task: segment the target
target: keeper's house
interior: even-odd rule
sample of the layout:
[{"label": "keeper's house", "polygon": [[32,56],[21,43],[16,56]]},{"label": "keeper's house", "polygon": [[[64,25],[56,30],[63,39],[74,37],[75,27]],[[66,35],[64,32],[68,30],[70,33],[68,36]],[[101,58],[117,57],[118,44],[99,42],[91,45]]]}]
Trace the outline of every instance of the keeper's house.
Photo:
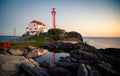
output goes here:
[{"label": "keeper's house", "polygon": [[34,20],[32,21],[31,21],[26,29],[27,29],[27,34],[32,35],[39,35],[39,34],[47,32],[46,25],[39,21]]}]

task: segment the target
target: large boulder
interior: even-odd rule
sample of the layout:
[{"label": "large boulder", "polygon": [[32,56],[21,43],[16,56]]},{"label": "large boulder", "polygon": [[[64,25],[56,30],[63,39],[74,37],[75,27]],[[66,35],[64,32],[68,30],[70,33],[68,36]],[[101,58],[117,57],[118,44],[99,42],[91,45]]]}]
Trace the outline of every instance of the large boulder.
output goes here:
[{"label": "large boulder", "polygon": [[65,30],[56,28],[57,29],[50,29],[48,30],[48,34],[56,35],[57,34],[61,34],[65,33]]},{"label": "large boulder", "polygon": [[66,30],[55,28],[57,29],[49,29],[47,34],[54,35],[58,35],[60,40],[71,41],[76,41],[83,42],[83,39],[80,33],[74,31],[68,32],[64,31]]},{"label": "large boulder", "polygon": [[12,75],[17,75],[20,70],[20,67],[19,67],[21,63],[27,63],[29,66],[34,67],[39,66],[39,64],[35,61],[32,59],[27,59],[23,56],[19,56],[7,55],[0,54],[0,76],[12,76],[10,75],[14,76]]},{"label": "large boulder", "polygon": [[68,32],[65,36],[66,39],[71,40],[79,40],[83,42],[83,39],[80,33],[73,31],[72,32]]}]

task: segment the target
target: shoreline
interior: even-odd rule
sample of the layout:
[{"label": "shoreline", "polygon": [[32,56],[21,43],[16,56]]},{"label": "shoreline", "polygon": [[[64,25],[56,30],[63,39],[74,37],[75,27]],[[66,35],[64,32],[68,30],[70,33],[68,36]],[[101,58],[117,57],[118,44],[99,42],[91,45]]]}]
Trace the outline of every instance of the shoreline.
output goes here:
[{"label": "shoreline", "polygon": [[[108,39],[108,41],[101,40],[101,38],[104,39],[105,38],[106,39],[106,38],[109,38],[111,39],[114,38],[117,39],[117,40],[115,40],[115,41],[119,42],[119,41],[117,41],[118,40],[118,38],[120,38],[120,37],[83,37],[83,40],[86,43],[90,45],[91,45],[97,48],[97,49],[105,49],[105,48],[120,48],[119,45],[120,45],[120,43],[117,43],[115,44],[115,42],[114,41],[111,41]],[[29,42],[36,42],[36,40],[29,40],[30,39],[20,40],[20,39],[16,39],[16,40],[9,40],[9,41],[0,41],[0,43],[4,43],[4,42],[11,42],[11,43],[27,43],[28,42],[29,43]],[[100,38],[100,41],[99,41],[99,38]],[[113,42],[113,44],[111,42]],[[19,37],[22,38],[22,37]],[[109,44],[106,44],[109,43]],[[97,39],[96,39],[97,38]],[[98,40],[98,41],[97,41]],[[110,41],[110,42],[109,41]],[[75,42],[76,43],[76,42]]]}]

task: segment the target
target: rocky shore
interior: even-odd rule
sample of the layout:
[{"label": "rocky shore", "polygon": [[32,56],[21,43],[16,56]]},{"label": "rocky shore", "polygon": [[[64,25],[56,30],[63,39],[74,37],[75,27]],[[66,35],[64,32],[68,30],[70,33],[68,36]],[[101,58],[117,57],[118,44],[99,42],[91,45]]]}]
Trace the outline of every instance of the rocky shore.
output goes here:
[{"label": "rocky shore", "polygon": [[33,59],[35,58],[32,58],[26,57],[26,52],[29,52],[35,48],[28,47],[22,50],[18,49],[10,49],[0,48],[0,76],[118,76],[120,75],[119,71],[120,73],[120,49],[111,48],[101,49],[96,49],[96,48],[85,43],[75,43],[77,44],[70,43],[66,43],[58,41],[57,42],[51,43],[47,43],[42,46],[42,48],[50,50],[57,50],[58,53],[60,49],[61,50],[70,54],[70,56],[62,57],[60,57],[59,61],[54,63],[54,64],[46,62],[48,61],[38,62]]},{"label": "rocky shore", "polygon": [[[19,43],[23,42],[23,45],[26,40],[32,42],[30,41],[35,40],[34,43],[38,42],[43,44],[39,47],[27,46],[27,47],[21,50],[22,49],[4,48],[0,48],[0,76],[120,76],[120,49],[115,48],[97,49],[93,46],[88,45],[88,44],[83,42],[83,38],[82,38],[81,34],[78,33],[73,31],[71,32],[66,32],[65,30],[57,29],[55,30],[50,28],[46,34],[42,34],[38,36],[23,36],[15,41]],[[64,52],[69,54],[69,56],[64,57],[60,57],[58,61],[54,63],[50,63],[47,61],[41,61],[37,62],[35,58],[38,57],[39,57],[47,53],[48,52],[42,49],[46,49],[55,53]],[[41,44],[36,43],[39,45]]]},{"label": "rocky shore", "polygon": [[[68,43],[64,43],[54,42],[56,43],[49,44],[45,44],[44,47],[48,49],[59,49],[64,50],[64,51],[69,53],[70,55],[70,57],[61,58],[61,60],[59,61],[61,61],[69,63],[78,63],[83,64],[87,67],[84,67],[88,70],[86,71],[89,72],[88,75],[85,76],[99,76],[99,75],[102,76],[117,76],[117,75],[119,76],[120,74],[119,75],[120,70],[119,67],[120,69],[119,63],[120,65],[120,49],[114,48],[98,49],[96,49],[96,48],[85,43],[80,43],[74,44]],[[90,71],[88,69],[87,65],[88,66],[89,66],[93,68],[94,68],[94,71],[95,69],[98,75],[93,75],[94,74],[90,75]]]}]

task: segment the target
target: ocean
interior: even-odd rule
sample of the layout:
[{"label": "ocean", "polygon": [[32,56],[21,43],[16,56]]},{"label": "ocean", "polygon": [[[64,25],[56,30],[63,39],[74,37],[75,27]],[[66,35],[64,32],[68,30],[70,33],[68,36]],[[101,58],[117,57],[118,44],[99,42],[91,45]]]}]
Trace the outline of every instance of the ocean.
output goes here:
[{"label": "ocean", "polygon": [[[92,46],[96,47],[97,49],[104,48],[120,48],[120,37],[83,37],[83,41]],[[8,41],[14,39],[14,36],[0,36],[0,41]],[[16,38],[19,38],[21,36],[16,36]]]},{"label": "ocean", "polygon": [[[4,42],[5,41],[13,40],[14,38],[14,36],[0,36],[0,41]],[[15,38],[19,38],[21,36],[15,36]]]},{"label": "ocean", "polygon": [[120,48],[120,37],[83,37],[84,42],[85,42],[90,45],[93,46],[98,49],[103,48]]}]

